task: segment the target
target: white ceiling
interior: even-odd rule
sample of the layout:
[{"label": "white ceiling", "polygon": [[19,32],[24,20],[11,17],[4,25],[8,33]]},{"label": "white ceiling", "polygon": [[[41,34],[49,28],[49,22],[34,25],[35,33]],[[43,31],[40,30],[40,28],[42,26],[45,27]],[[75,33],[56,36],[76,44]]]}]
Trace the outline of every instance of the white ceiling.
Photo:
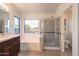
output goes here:
[{"label": "white ceiling", "polygon": [[21,12],[26,13],[55,13],[59,5],[59,3],[15,3],[16,6]]}]

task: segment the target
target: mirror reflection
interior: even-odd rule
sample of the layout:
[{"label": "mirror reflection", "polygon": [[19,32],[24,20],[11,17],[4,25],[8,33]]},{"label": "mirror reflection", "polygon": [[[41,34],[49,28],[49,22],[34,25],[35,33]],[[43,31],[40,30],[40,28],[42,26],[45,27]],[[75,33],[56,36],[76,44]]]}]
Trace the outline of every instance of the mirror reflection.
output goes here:
[{"label": "mirror reflection", "polygon": [[4,10],[0,9],[0,33],[9,33],[9,13]]}]

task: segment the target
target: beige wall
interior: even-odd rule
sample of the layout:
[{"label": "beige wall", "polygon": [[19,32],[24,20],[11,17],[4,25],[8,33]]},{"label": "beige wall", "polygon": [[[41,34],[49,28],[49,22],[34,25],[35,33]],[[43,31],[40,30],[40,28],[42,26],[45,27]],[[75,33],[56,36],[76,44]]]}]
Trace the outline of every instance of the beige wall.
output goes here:
[{"label": "beige wall", "polygon": [[[63,12],[72,5],[72,19],[73,19],[72,26],[74,26],[74,28],[72,27],[73,30],[72,30],[72,45],[73,45],[73,49],[72,49],[72,55],[78,55],[78,4],[73,4],[73,5],[72,4],[61,4],[57,10],[56,15],[54,14],[54,16],[60,16],[61,17],[61,50],[62,52],[64,51],[64,21],[63,20],[64,19],[64,15]],[[26,37],[25,36],[28,36],[26,34],[24,34],[24,26],[23,25],[24,25],[24,20],[25,18],[30,19],[31,16],[31,19],[44,19],[44,18],[48,18],[49,17],[50,18],[53,15],[52,13],[50,14],[50,13],[47,13],[47,14],[44,13],[43,15],[42,13],[35,13],[33,14],[33,13],[31,13],[30,14],[28,13],[26,14],[26,13],[25,14],[23,13],[22,15],[21,12],[16,8],[16,6],[12,4],[5,4],[5,5],[8,8],[8,11],[10,16],[10,33],[14,33],[14,16],[22,16],[22,19],[21,19],[21,28],[22,30],[21,30],[21,34],[24,34],[24,37],[22,37],[26,39]],[[40,37],[39,39],[38,38],[39,36],[37,36],[37,38],[35,38],[35,39],[38,39],[38,40],[36,40],[36,42],[39,42]],[[34,40],[34,39],[31,39],[31,40]],[[31,47],[30,45],[29,47]],[[37,45],[36,47],[38,47]],[[33,18],[34,17],[34,18]],[[34,41],[35,42],[35,41]],[[39,45],[40,46],[40,45]],[[34,48],[34,47],[33,48]]]},{"label": "beige wall", "polygon": [[60,4],[60,5],[57,9],[56,13],[57,15],[56,16],[61,18],[61,42],[60,40],[61,44],[60,47],[61,45],[61,52],[64,52],[65,51],[64,47],[65,49],[65,44],[64,46],[65,42],[64,31],[64,20],[66,17],[65,18],[65,13],[64,12],[73,4],[62,3],[64,4]]},{"label": "beige wall", "polygon": [[[38,48],[38,47],[40,47],[40,35],[39,34],[36,35],[35,33],[34,35],[28,35],[28,34],[24,34],[24,19],[37,19],[37,20],[43,20],[44,18],[49,18],[54,15],[52,13],[28,13],[28,14],[26,13],[21,14],[21,12],[16,8],[16,6],[12,4],[4,4],[8,8],[8,11],[10,16],[10,32],[11,34],[14,34],[14,16],[22,16],[22,18],[21,18],[21,43],[26,43],[25,45],[24,44],[21,44],[21,49],[24,49],[27,48],[26,44],[28,44],[29,47],[30,49],[29,50],[33,50],[36,49],[35,47],[37,47],[37,50],[40,50],[40,48]],[[35,46],[35,47],[32,47],[32,46]],[[28,49],[26,49],[27,51]],[[23,47],[24,46],[24,48]]]},{"label": "beige wall", "polygon": [[[22,14],[21,27],[22,30],[21,30],[21,34],[23,35],[21,36],[21,43],[22,43],[22,45],[21,46],[26,46],[23,44],[24,43],[28,44],[29,47],[30,48],[29,50],[35,50],[36,49],[36,50],[41,50],[40,44],[41,44],[41,39],[40,39],[40,36],[41,36],[40,34],[27,34],[27,33],[24,33],[24,19],[29,19],[30,20],[31,19],[32,20],[32,19],[40,20],[41,21],[47,18],[50,18],[51,16],[54,16],[54,14],[51,13],[24,13]],[[27,49],[26,48],[21,48],[21,50]],[[34,45],[35,47],[32,47]],[[36,49],[36,47],[38,48]],[[40,28],[40,25],[39,25]],[[27,47],[28,48],[28,47]],[[32,47],[32,48],[31,47]],[[28,49],[27,50],[28,50]]]},{"label": "beige wall", "polygon": [[78,25],[79,27],[78,23],[78,19],[79,21],[78,16],[79,18],[78,11],[78,7],[79,9],[78,4],[73,4],[72,7],[73,5],[72,10],[72,55],[77,56],[78,56],[79,49],[78,48]]},{"label": "beige wall", "polygon": [[72,7],[68,8],[65,12],[66,25],[66,29],[64,34],[65,36],[65,42],[69,41],[70,42],[69,45],[70,46],[72,47]]},{"label": "beige wall", "polygon": [[40,43],[40,35],[38,34],[30,34],[26,33],[22,35],[21,36],[21,42],[24,43]]},{"label": "beige wall", "polygon": [[16,16],[21,17],[21,13],[14,4],[9,3],[5,3],[3,4],[7,7],[10,18],[10,33],[13,34],[14,32],[14,16]]},{"label": "beige wall", "polygon": [[21,12],[19,10],[14,4],[10,3],[4,3],[4,5],[8,8],[8,12],[14,14],[12,15],[21,16]]},{"label": "beige wall", "polygon": [[23,18],[28,19],[38,19],[38,20],[42,19],[42,20],[46,18],[51,18],[49,17],[56,15],[52,13],[24,13],[22,14]]},{"label": "beige wall", "polygon": [[[22,40],[25,40],[23,38],[27,38],[28,37],[29,39],[30,35],[29,36],[27,34],[24,34],[24,19],[27,19],[28,20],[29,19],[29,20],[36,19],[36,20],[43,20],[47,18],[50,18],[51,16],[55,15],[51,13],[28,13],[28,14],[27,13],[24,13],[22,14],[22,21],[21,21],[22,23],[21,23],[21,28],[22,30],[21,30],[21,34],[23,34],[22,37],[23,37]],[[35,42],[37,41],[37,42],[40,41],[40,37],[39,34],[35,34],[34,35],[32,34],[32,36],[33,38],[30,38],[30,40],[29,40],[30,41],[30,40],[35,40]],[[33,39],[36,36],[36,38],[35,39]],[[38,37],[39,37],[39,40],[38,40]],[[26,41],[28,41],[27,39]],[[27,37],[24,36],[27,36]],[[37,38],[37,39],[36,38]]]},{"label": "beige wall", "polygon": [[[72,6],[72,55],[77,56],[78,54],[78,4],[77,3],[73,4],[61,4],[58,9],[56,13],[58,17],[59,15],[61,18],[61,23],[62,21],[61,26],[61,33],[62,31],[61,36],[61,51],[64,52],[64,25],[63,27],[64,23],[63,19],[64,21],[64,19],[62,15],[63,13],[64,15],[64,11],[65,11],[70,7]],[[62,23],[63,23],[63,24],[62,25]]]},{"label": "beige wall", "polygon": [[58,7],[56,12],[57,14],[57,16],[61,16],[61,14],[67,10],[72,4],[70,3],[61,3],[59,7]]}]

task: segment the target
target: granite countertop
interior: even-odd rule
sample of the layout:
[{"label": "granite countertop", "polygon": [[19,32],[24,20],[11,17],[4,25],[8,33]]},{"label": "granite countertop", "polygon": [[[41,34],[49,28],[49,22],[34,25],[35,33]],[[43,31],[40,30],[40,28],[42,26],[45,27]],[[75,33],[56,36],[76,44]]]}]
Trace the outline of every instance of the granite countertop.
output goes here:
[{"label": "granite countertop", "polygon": [[0,34],[0,42],[5,42],[3,41],[9,40],[16,37],[21,36],[19,35],[5,35],[1,36]]}]

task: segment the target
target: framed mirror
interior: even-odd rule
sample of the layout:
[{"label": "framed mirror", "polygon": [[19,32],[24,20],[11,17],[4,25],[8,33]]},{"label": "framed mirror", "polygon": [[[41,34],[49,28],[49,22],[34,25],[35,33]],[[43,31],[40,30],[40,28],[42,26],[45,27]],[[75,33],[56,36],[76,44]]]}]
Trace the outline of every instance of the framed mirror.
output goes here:
[{"label": "framed mirror", "polygon": [[0,33],[10,32],[9,31],[9,13],[6,11],[2,9],[0,9]]}]

